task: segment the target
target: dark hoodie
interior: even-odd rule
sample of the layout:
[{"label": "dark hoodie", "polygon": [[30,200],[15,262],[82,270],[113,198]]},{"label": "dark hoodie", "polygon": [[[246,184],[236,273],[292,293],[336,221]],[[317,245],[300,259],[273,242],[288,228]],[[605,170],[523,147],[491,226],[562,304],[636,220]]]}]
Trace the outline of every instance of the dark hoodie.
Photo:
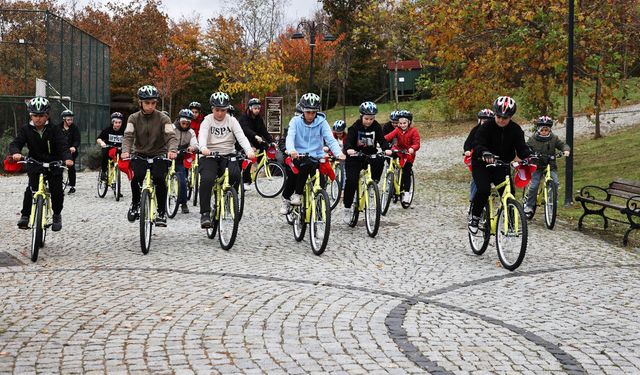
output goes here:
[{"label": "dark hoodie", "polygon": [[378,152],[376,145],[378,143],[383,150],[388,150],[390,147],[389,143],[385,140],[381,125],[375,120],[368,128],[364,128],[361,117],[353,123],[351,127],[349,127],[346,140],[344,141],[343,150],[345,151],[351,149],[362,152],[368,155],[372,155]]},{"label": "dark hoodie", "polygon": [[9,146],[9,150],[11,154],[21,153],[22,148],[26,145],[29,150],[28,156],[42,162],[47,162],[65,160],[71,160],[71,154],[67,145],[67,141],[65,137],[61,132],[59,127],[47,122],[44,127],[42,134],[38,133],[35,127],[32,123],[26,124],[19,128],[16,136]]},{"label": "dark hoodie", "polygon": [[255,138],[256,135],[260,136],[266,142],[271,143],[273,142],[273,138],[268,132],[263,120],[261,116],[252,117],[249,113],[246,112],[240,117],[239,122],[245,135],[248,139],[252,146],[258,148],[259,144]]},{"label": "dark hoodie", "polygon": [[78,154],[79,145],[80,147],[81,137],[80,132],[78,127],[74,122],[69,128],[65,130],[64,121],[58,125],[62,133],[65,137],[67,141],[67,148],[73,147],[77,150],[74,154]]},{"label": "dark hoodie", "polygon": [[472,161],[473,166],[480,166],[486,164],[480,158],[484,152],[489,152],[497,156],[502,162],[510,162],[515,159],[516,153],[519,158],[523,159],[533,154],[525,142],[524,133],[520,126],[512,120],[506,127],[500,127],[496,124],[495,119],[488,119],[476,132],[474,145],[474,157]]}]

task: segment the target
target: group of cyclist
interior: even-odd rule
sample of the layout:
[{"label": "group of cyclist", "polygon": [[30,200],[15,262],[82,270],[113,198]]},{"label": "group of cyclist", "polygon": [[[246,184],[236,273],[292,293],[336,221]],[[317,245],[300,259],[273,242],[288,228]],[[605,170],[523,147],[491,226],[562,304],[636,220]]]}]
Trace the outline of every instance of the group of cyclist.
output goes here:
[{"label": "group of cyclist", "polygon": [[[493,166],[496,159],[508,164],[516,159],[529,159],[533,156],[549,156],[554,155],[556,149],[562,150],[565,156],[569,156],[570,148],[555,135],[551,131],[553,120],[547,116],[541,116],[535,122],[536,130],[534,135],[525,142],[524,130],[512,119],[518,106],[513,98],[506,96],[500,96],[493,103],[493,109],[482,109],[477,115],[478,123],[470,132],[464,144],[465,156],[469,159],[473,178],[470,188],[471,211],[468,226],[469,233],[477,234],[481,214],[489,198],[492,184],[499,185],[510,173],[509,164],[505,166]],[[530,181],[528,199],[524,208],[525,213],[530,219],[535,209],[537,193],[543,168],[539,168],[533,174]],[[560,184],[555,171],[557,166],[553,163],[551,173],[555,182]],[[546,159],[539,158],[537,162],[539,167]]]}]

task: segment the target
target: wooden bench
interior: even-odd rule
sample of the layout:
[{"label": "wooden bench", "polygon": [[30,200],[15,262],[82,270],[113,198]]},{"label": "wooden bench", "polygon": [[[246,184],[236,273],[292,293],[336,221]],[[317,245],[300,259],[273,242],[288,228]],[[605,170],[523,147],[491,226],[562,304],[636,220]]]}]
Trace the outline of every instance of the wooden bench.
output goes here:
[{"label": "wooden bench", "polygon": [[589,185],[582,188],[575,200],[581,203],[584,211],[578,222],[578,229],[581,230],[584,217],[588,215],[598,215],[604,218],[604,229],[608,228],[608,224],[609,220],[620,222],[625,222],[605,215],[605,209],[612,209],[626,216],[630,226],[626,231],[623,238],[623,245],[627,245],[630,232],[635,229],[640,229],[640,181],[634,181],[622,179],[617,179],[610,183],[607,188],[603,188]]}]

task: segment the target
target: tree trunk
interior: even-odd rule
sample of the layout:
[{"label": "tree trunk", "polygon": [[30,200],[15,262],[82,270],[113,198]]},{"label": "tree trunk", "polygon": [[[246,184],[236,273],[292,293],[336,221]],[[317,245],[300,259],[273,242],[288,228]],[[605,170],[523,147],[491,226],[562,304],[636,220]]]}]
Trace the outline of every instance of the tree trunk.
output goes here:
[{"label": "tree trunk", "polygon": [[599,72],[598,71],[596,78],[595,99],[594,103],[595,115],[595,134],[594,138],[596,139],[601,138],[600,125],[600,101],[601,81]]},{"label": "tree trunk", "polygon": [[325,104],[325,109],[326,111],[329,107],[330,96],[331,80],[328,81],[327,94],[327,100],[325,101],[326,105]]}]

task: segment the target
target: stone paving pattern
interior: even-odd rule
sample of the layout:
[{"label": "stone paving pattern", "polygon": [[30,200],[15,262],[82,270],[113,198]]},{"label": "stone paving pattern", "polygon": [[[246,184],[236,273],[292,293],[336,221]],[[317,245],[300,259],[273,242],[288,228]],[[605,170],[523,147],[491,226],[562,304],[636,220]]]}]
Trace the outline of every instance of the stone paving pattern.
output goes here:
[{"label": "stone paving pattern", "polygon": [[427,142],[416,163],[421,183],[413,207],[407,211],[393,204],[375,239],[369,238],[362,224],[349,229],[335,213],[327,252],[319,257],[313,255],[307,239],[297,244],[290,227],[278,213],[280,198],[264,199],[249,191],[237,241],[231,251],[224,251],[199,228],[197,209],[169,220],[167,228],[155,228],[149,255],[140,253],[138,225],[127,223],[125,215],[131,198],[128,187],[123,201],[116,203],[111,192],[103,200],[95,197],[95,172],[80,173],[78,193],[65,198],[62,232],[50,233],[36,265],[27,258],[30,232],[16,229],[26,176],[1,178],[0,189],[4,213],[0,218],[0,247],[24,264],[0,268],[0,373],[149,373],[385,374],[588,373],[640,373],[640,261],[637,250],[625,249],[578,232],[560,223],[553,232],[546,230],[538,217],[530,227],[529,247],[523,265],[514,273],[499,267],[493,239],[485,255],[477,257],[469,249],[466,233],[466,203],[446,189],[467,190],[468,184],[443,183],[435,172],[460,161],[459,141]]}]

